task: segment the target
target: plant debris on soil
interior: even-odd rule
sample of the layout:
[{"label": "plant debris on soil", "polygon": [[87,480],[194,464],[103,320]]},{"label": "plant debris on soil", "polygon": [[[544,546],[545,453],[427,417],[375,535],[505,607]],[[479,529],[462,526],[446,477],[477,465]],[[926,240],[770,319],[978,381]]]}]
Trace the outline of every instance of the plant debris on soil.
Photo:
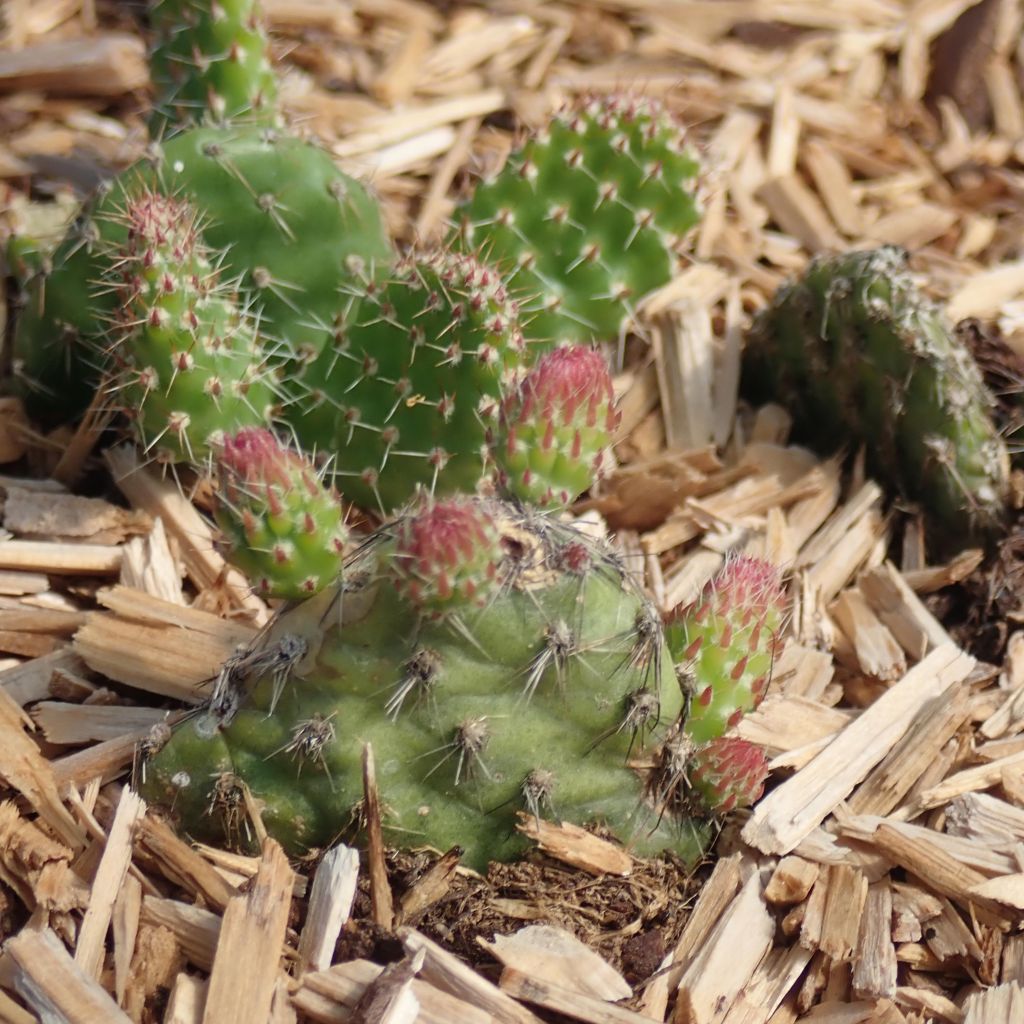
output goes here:
[{"label": "plant debris on soil", "polygon": [[[786,568],[793,603],[789,632],[764,704],[741,723],[739,734],[769,749],[770,791],[751,813],[727,819],[713,858],[692,873],[670,859],[643,863],[600,836],[528,817],[520,825],[537,847],[523,863],[493,866],[485,879],[458,867],[458,850],[397,854],[372,844],[358,856],[343,845],[292,866],[270,840],[258,859],[186,843],[127,786],[140,749],[201,699],[219,665],[273,613],[219,557],[202,481],[165,478],[93,421],[47,433],[27,421],[16,399],[0,399],[3,524],[0,578],[0,1020],[192,1022],[588,1022],[980,1024],[1024,1019],[1024,522],[1017,516],[989,554],[975,549],[934,565],[920,518],[865,478],[858,452],[823,460],[789,443],[789,417],[781,407],[746,408],[737,401],[739,354],[750,315],[815,253],[885,244],[908,247],[923,284],[944,307],[1001,397],[1024,383],[1024,64],[1022,0],[528,0],[434,4],[412,0],[265,0],[290,121],[321,140],[345,169],[372,182],[398,240],[437,239],[461,187],[505,158],[517,130],[569,97],[626,86],[662,98],[687,121],[706,156],[706,210],[687,266],[647,302],[616,381],[622,412],[614,473],[576,511],[614,540],[663,610],[693,597],[731,551],[765,555]],[[0,231],[59,236],[81,196],[144,152],[147,77],[142,7],[95,0],[9,0],[0,25]],[[1004,429],[1013,442],[1019,411],[1004,400]],[[1017,508],[1024,506],[1024,475],[1016,473]]]}]

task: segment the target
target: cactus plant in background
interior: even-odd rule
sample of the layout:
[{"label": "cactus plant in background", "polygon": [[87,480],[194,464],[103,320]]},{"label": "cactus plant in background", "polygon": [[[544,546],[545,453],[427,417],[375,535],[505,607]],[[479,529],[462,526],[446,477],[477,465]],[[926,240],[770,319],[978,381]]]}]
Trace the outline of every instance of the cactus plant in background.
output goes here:
[{"label": "cactus plant in background", "polygon": [[218,484],[215,517],[227,540],[226,558],[250,577],[258,593],[264,596],[295,599],[311,596],[335,581],[340,572],[346,534],[339,496],[326,485],[308,458],[284,446],[268,429],[246,428],[224,439],[215,453]]},{"label": "cactus plant in background", "polygon": [[119,222],[125,240],[108,255],[105,285],[117,301],[117,316],[110,330],[111,342],[104,353],[109,369],[106,383],[112,403],[123,408],[134,420],[139,440],[147,452],[170,461],[199,462],[207,458],[229,429],[268,422],[276,398],[266,376],[265,356],[247,318],[238,309],[230,292],[221,286],[211,256],[199,237],[196,212],[189,204],[156,192],[143,191],[128,198]]},{"label": "cactus plant in background", "polygon": [[684,686],[689,690],[692,699],[684,730],[691,740],[700,745],[722,736],[746,712],[754,709],[765,695],[782,629],[786,602],[777,567],[763,559],[741,556],[729,559],[721,570],[706,584],[695,601],[675,608],[666,618],[665,637]]},{"label": "cactus plant in background", "polygon": [[[258,651],[231,663],[213,705],[182,726],[146,766],[144,794],[171,809],[189,835],[245,843],[226,793],[248,787],[269,831],[296,854],[321,846],[359,823],[361,744],[373,742],[387,839],[400,846],[464,847],[471,866],[515,855],[524,845],[515,828],[518,810],[580,823],[600,821],[632,848],[647,853],[670,848],[689,858],[698,854],[708,835],[704,821],[660,809],[645,797],[644,766],[667,736],[678,734],[685,701],[664,648],[658,617],[605,548],[551,518],[491,499],[461,497],[425,502],[379,531],[344,568],[344,580],[280,616]],[[292,652],[283,674],[279,650]]]},{"label": "cactus plant in background", "polygon": [[151,74],[156,90],[151,131],[156,138],[168,127],[207,120],[222,122],[244,119],[272,125],[276,118],[277,81],[270,62],[268,42],[260,27],[254,0],[155,0],[150,9],[150,21],[155,38],[150,60]]},{"label": "cactus plant in background", "polygon": [[802,276],[782,288],[754,325],[744,354],[743,390],[753,401],[777,400],[794,415],[797,438],[809,441],[822,451],[831,453],[852,442],[866,445],[871,471],[924,510],[937,542],[959,544],[983,532],[1002,520],[1008,488],[1008,456],[991,415],[992,400],[968,351],[955,341],[941,312],[920,294],[907,270],[907,253],[889,245],[880,249],[815,259]]},{"label": "cactus plant in background", "polygon": [[457,229],[464,241],[506,272],[516,295],[522,299],[530,337],[551,343],[615,340],[623,333],[639,300],[671,279],[684,240],[698,221],[696,158],[686,145],[683,126],[653,98],[623,95],[588,99],[556,115],[540,133],[529,136],[495,177],[477,184],[471,197],[456,211]]},{"label": "cactus plant in background", "polygon": [[526,344],[519,325],[517,308],[498,273],[470,256],[442,251],[408,256],[358,298],[346,324],[296,385],[297,397],[284,411],[303,446],[333,452],[338,483],[346,496],[372,510],[387,513],[412,497],[418,485],[435,492],[472,491],[486,474],[488,428],[497,421],[502,394],[515,385],[527,359]]}]

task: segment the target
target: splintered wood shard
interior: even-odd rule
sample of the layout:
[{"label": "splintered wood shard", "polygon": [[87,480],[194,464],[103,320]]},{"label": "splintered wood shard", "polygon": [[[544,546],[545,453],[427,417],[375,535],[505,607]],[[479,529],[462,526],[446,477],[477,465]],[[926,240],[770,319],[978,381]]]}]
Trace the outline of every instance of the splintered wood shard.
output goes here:
[{"label": "splintered wood shard", "polygon": [[743,840],[765,853],[782,854],[791,852],[853,789],[888,752],[915,719],[923,705],[963,682],[975,665],[976,660],[952,644],[945,644],[928,655],[842,731],[826,748],[793,776],[762,800],[743,829]]}]

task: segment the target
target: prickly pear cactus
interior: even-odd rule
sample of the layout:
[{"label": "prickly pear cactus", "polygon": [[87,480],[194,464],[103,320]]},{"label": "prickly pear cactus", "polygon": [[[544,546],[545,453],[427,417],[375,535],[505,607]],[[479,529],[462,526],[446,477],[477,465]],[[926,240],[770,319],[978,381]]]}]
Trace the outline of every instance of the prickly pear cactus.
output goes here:
[{"label": "prickly pear cactus", "polygon": [[247,428],[225,438],[215,453],[218,484],[215,518],[227,538],[226,558],[250,577],[257,592],[266,597],[294,599],[308,597],[334,582],[340,574],[346,534],[340,500],[305,455],[285,447],[268,429]]},{"label": "prickly pear cactus", "polygon": [[696,601],[676,608],[666,617],[665,638],[681,680],[692,697],[684,731],[696,744],[708,743],[736,725],[745,712],[755,709],[765,694],[780,639],[786,603],[777,567],[762,559],[742,556],[730,558],[722,569],[706,584]]},{"label": "prickly pear cactus", "polygon": [[723,815],[733,810],[750,806],[760,798],[769,770],[764,750],[751,742],[735,737],[719,737],[696,747],[692,755],[688,775],[697,806],[717,815]]},{"label": "prickly pear cactus", "polygon": [[339,487],[347,497],[367,508],[386,514],[411,498],[420,485],[435,493],[472,492],[487,471],[487,430],[497,423],[501,396],[516,384],[526,358],[526,344],[519,326],[517,307],[500,276],[490,267],[460,253],[434,252],[409,256],[394,267],[389,277],[367,288],[318,360],[307,368],[285,413],[304,448],[333,452]]},{"label": "prickly pear cactus", "polygon": [[466,863],[481,869],[490,858],[511,858],[526,847],[516,828],[518,811],[578,823],[601,822],[638,853],[672,849],[688,859],[698,856],[708,836],[708,824],[655,803],[643,767],[666,736],[678,734],[683,698],[663,644],[659,617],[604,548],[552,519],[488,499],[454,498],[426,505],[378,533],[344,569],[344,581],[280,616],[258,649],[234,658],[224,671],[211,707],[180,727],[145,767],[143,794],[170,809],[186,832],[198,838],[246,844],[243,787],[247,787],[268,831],[296,855],[360,828],[362,744],[370,740],[375,754],[386,840],[398,846],[464,847]]},{"label": "prickly pear cactus", "polygon": [[612,381],[605,358],[597,351],[583,346],[564,346],[542,355],[519,386],[504,398],[492,451],[501,487],[516,497],[539,506],[566,506],[588,489],[601,471],[603,460],[619,418],[614,402]]},{"label": "prickly pear cactus", "polygon": [[277,81],[270,62],[268,43],[259,23],[257,4],[250,0],[157,0],[150,6],[150,20],[155,37],[150,57],[151,74],[156,90],[151,132],[157,138],[170,127],[209,120],[221,123],[243,119],[272,125],[276,116]]},{"label": "prickly pear cactus", "polygon": [[908,272],[906,252],[890,246],[814,260],[803,276],[782,288],[754,325],[744,354],[743,389],[753,401],[777,400],[794,415],[797,437],[828,453],[850,444],[865,444],[871,471],[924,511],[939,544],[961,545],[969,536],[982,533],[1002,520],[1008,487],[1008,454],[991,417],[992,400],[968,351],[956,342],[941,311],[921,295]]},{"label": "prickly pear cactus", "polygon": [[455,214],[463,240],[508,274],[516,294],[524,299],[524,316],[531,338],[554,343],[614,340],[623,331],[638,300],[670,279],[684,240],[698,222],[697,159],[686,145],[682,125],[654,99],[626,95],[594,98],[557,114],[540,133],[530,136],[493,179],[479,183],[470,198]]},{"label": "prickly pear cactus", "polygon": [[204,461],[228,430],[269,422],[276,399],[265,367],[265,356],[248,320],[241,315],[230,292],[220,284],[209,253],[199,237],[195,210],[185,201],[145,190],[127,199],[123,214],[124,241],[108,255],[105,285],[117,299],[117,316],[111,329],[112,341],[104,353],[111,370],[105,384],[111,403],[131,415],[143,450],[163,461]]},{"label": "prickly pear cactus", "polygon": [[52,273],[37,276],[14,331],[14,357],[35,415],[68,414],[73,395],[88,396],[97,379],[91,351],[106,338],[109,321],[117,316],[117,295],[95,285],[107,272],[106,255],[125,238],[121,213],[130,196],[146,188],[189,201],[198,211],[205,243],[217,252],[223,280],[237,280],[245,311],[259,321],[261,334],[274,342],[273,358],[293,376],[329,342],[348,308],[345,294],[368,281],[376,264],[389,264],[392,252],[378,209],[364,187],[339,170],[326,150],[258,126],[194,128],[154,146],[152,158],[126,170],[81,218],[55,253]]}]

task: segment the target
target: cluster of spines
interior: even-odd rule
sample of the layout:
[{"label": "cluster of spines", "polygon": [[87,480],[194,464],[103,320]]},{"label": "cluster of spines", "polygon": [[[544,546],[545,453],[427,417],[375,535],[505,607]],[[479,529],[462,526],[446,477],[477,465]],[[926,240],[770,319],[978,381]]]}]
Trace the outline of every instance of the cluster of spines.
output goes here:
[{"label": "cluster of spines", "polygon": [[238,307],[231,291],[219,283],[217,269],[202,239],[196,211],[188,202],[155,191],[143,190],[127,199],[121,217],[124,239],[108,256],[107,284],[117,297],[116,315],[110,329],[112,338],[103,354],[112,375],[108,387],[114,401],[133,417],[142,446],[159,458],[170,461],[204,462],[228,431],[269,421],[276,400],[266,367],[266,358],[250,319]]},{"label": "cluster of spines", "polygon": [[340,499],[305,455],[284,446],[272,432],[263,428],[247,428],[225,438],[217,448],[215,460],[218,482],[215,518],[228,540],[227,558],[247,575],[262,596],[293,599],[311,596],[335,580],[341,571],[346,534]]},{"label": "cluster of spines", "polygon": [[459,230],[467,244],[484,247],[489,259],[506,269],[518,294],[522,294],[532,336],[542,341],[560,343],[615,339],[625,330],[641,297],[670,280],[684,238],[699,220],[696,193],[697,162],[687,148],[682,124],[655,99],[630,95],[589,98],[557,114],[541,132],[531,135],[494,178],[480,183],[457,214]]},{"label": "cluster of spines", "polygon": [[611,378],[606,361],[598,351],[582,346],[563,346],[542,355],[517,388],[503,399],[497,433],[492,450],[501,487],[516,498],[542,506],[566,506],[589,488],[602,469],[602,465],[618,421]]}]

